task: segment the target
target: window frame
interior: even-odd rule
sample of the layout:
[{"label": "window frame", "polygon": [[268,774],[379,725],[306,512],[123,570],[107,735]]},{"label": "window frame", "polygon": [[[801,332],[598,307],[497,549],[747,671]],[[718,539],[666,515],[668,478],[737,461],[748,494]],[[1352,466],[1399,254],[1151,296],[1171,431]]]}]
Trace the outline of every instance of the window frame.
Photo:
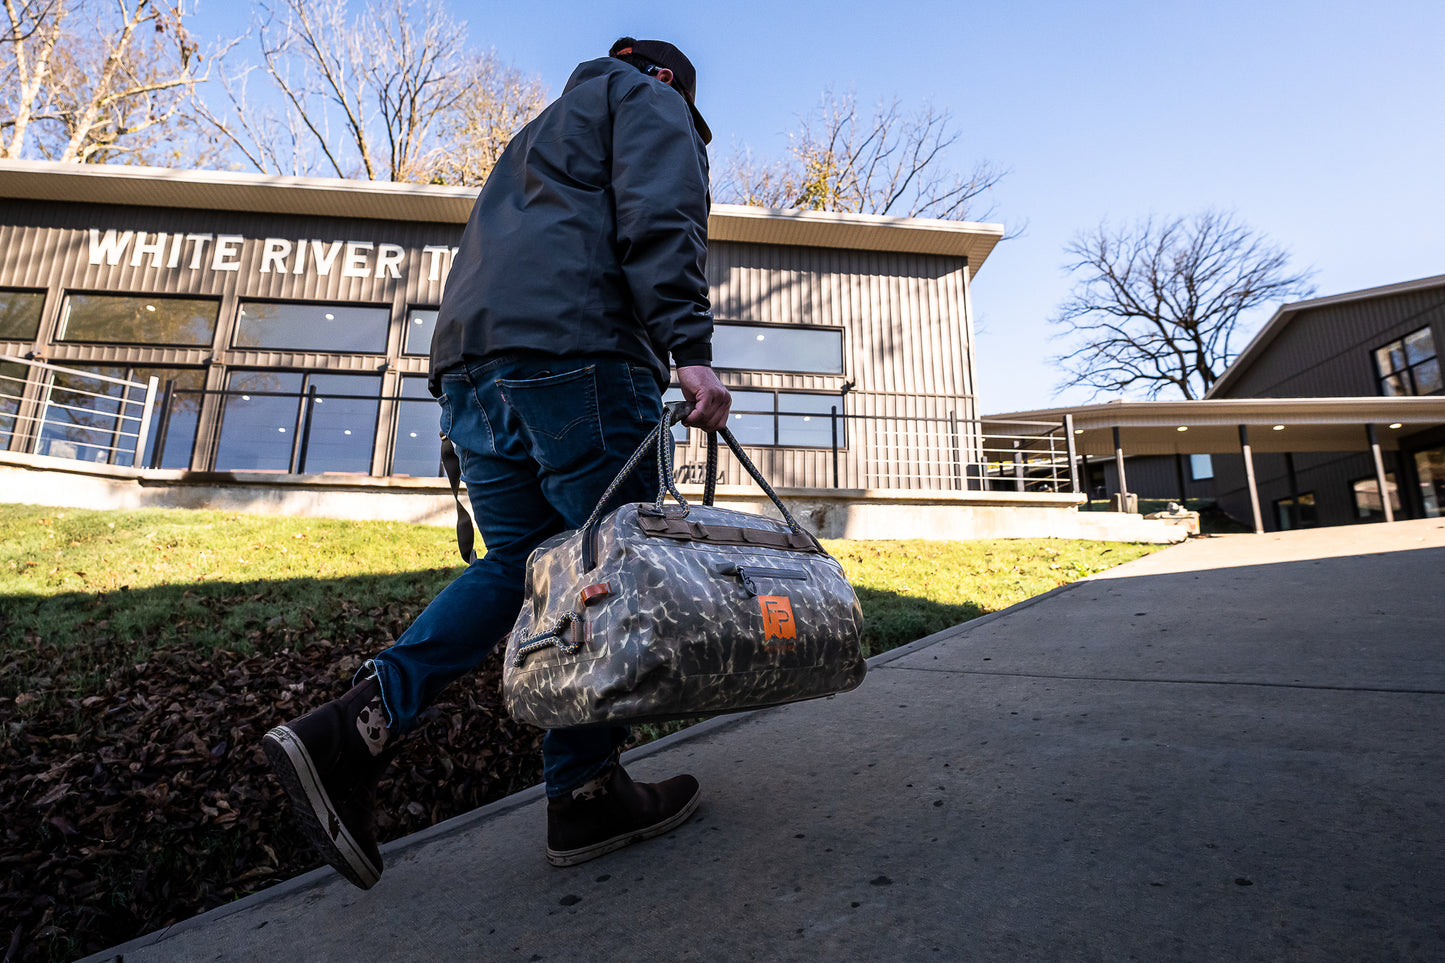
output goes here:
[{"label": "window frame", "polygon": [[[1277,531],[1292,531],[1319,527],[1319,503],[1315,490],[1299,492],[1297,500],[1292,494],[1273,500],[1272,505]],[[1297,524],[1290,527],[1284,525],[1284,512],[1286,508],[1291,509]],[[1307,507],[1311,517],[1306,520],[1302,510]],[[1309,499],[1307,504],[1304,499]]]},{"label": "window frame", "polygon": [[[429,403],[433,413],[432,428],[439,428],[439,412],[436,399],[427,388],[429,378],[428,374],[404,374],[398,379],[394,395],[390,398],[394,403],[394,415],[391,421],[385,462],[387,477],[422,478],[444,477],[440,455],[439,430],[432,444],[436,459],[436,471],[430,475],[420,475],[397,472],[397,450],[403,425],[403,411],[419,409],[425,403]],[[420,385],[426,395],[415,397],[405,394],[407,383]]]},{"label": "window frame", "polygon": [[1366,522],[1377,518],[1381,520],[1385,518],[1384,511],[1385,499],[1390,498],[1391,511],[1399,515],[1403,510],[1403,495],[1396,472],[1386,472],[1385,481],[1387,487],[1394,484],[1393,497],[1388,493],[1381,493],[1381,509],[1377,512],[1362,513],[1360,504],[1358,485],[1362,483],[1376,483],[1377,479],[1373,473],[1352,479],[1348,482],[1350,499],[1354,510],[1354,520],[1358,522]]},{"label": "window frame", "polygon": [[[439,314],[439,305],[417,304],[407,303],[405,307],[402,321],[403,331],[399,352],[400,357],[429,357],[431,343],[429,339],[426,351],[418,352],[408,351],[408,347],[411,329],[410,322],[414,312],[423,311],[431,311]],[[434,338],[436,324],[440,317],[433,319],[432,326],[432,334]]]},{"label": "window frame", "polygon": [[[1427,393],[1420,392],[1415,370],[1434,361],[1438,380],[1445,381],[1441,376],[1439,345],[1436,343],[1432,326],[1428,324],[1373,348],[1370,353],[1372,364],[1375,370],[1377,391],[1384,397],[1428,396],[1441,393],[1445,388],[1437,388]],[[1413,363],[1409,361],[1406,351],[1406,343],[1412,338],[1422,333],[1428,335],[1432,354]],[[1384,371],[1381,363],[1381,353],[1388,355],[1397,347],[1404,367]],[[1386,383],[1397,376],[1407,389],[1400,395],[1386,390]]]},{"label": "window frame", "polygon": [[[218,296],[123,291],[68,289],[61,292],[61,308],[49,341],[53,344],[84,346],[91,345],[136,348],[174,348],[200,350],[210,349],[222,324],[221,317],[223,298]],[[77,339],[67,337],[64,333],[69,323],[72,301],[76,297],[110,298],[134,301],[150,300],[189,301],[215,305],[215,315],[208,337],[203,341],[188,342],[151,340],[140,341]]]},{"label": "window frame", "polygon": [[[302,439],[307,439],[308,460],[311,456],[309,435],[303,431],[306,420],[305,404],[312,377],[354,377],[375,379],[377,388],[373,401],[376,407],[371,418],[371,440],[366,452],[366,468],[358,470],[308,468],[303,474],[339,474],[371,476],[379,437],[384,427],[381,416],[385,380],[379,372],[337,370],[291,366],[238,366],[227,369],[223,388],[216,392],[221,398],[208,460],[213,470],[273,474],[298,474],[298,468],[306,467],[300,464]],[[282,427],[296,431],[285,469],[265,468],[218,468],[231,396],[245,392],[230,387],[235,375],[301,375],[300,387],[295,393],[281,392],[270,393],[276,397],[296,399],[294,421]],[[352,401],[362,400],[363,396],[347,393],[340,395],[341,399]],[[318,392],[323,401],[328,399],[325,394]]]},{"label": "window frame", "polygon": [[0,286],[0,295],[7,294],[30,295],[38,297],[39,304],[35,316],[35,327],[28,337],[6,337],[0,336],[0,341],[22,344],[33,344],[37,339],[44,320],[45,304],[47,293],[46,289],[39,289],[20,286]]},{"label": "window frame", "polygon": [[[227,344],[228,350],[237,351],[358,356],[385,358],[388,354],[393,304],[377,302],[341,302],[329,300],[305,300],[263,297],[259,298],[238,298],[235,317]],[[317,309],[333,308],[378,310],[385,313],[385,322],[381,328],[380,348],[372,350],[362,350],[347,348],[340,348],[252,345],[237,343],[241,334],[245,307],[252,304],[296,306]]]},{"label": "window frame", "polygon": [[773,405],[771,412],[758,411],[751,409],[738,410],[739,414],[761,417],[771,417],[773,428],[773,441],[769,443],[750,442],[739,439],[739,443],[747,447],[806,450],[811,451],[832,451],[832,443],[818,445],[790,444],[781,441],[781,419],[827,413],[805,412],[796,413],[780,408],[782,395],[809,395],[837,399],[840,419],[838,452],[848,449],[848,433],[844,400],[847,396],[840,390],[835,392],[826,390],[777,387],[730,386],[730,391],[772,395]]},{"label": "window frame", "polygon": [[839,359],[837,371],[814,368],[781,367],[751,368],[719,364],[714,356],[713,366],[720,371],[757,372],[788,374],[800,374],[845,377],[847,368],[847,330],[841,325],[792,324],[773,322],[760,322],[731,319],[714,319],[714,338],[719,327],[752,328],[765,328],[779,330],[826,333],[836,332],[838,336]]}]

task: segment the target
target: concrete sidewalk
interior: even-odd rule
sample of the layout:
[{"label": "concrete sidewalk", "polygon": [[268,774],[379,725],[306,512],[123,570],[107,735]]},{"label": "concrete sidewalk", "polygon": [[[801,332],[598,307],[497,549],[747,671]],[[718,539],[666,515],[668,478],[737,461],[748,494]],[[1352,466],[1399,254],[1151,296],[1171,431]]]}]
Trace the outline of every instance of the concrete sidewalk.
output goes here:
[{"label": "concrete sidewalk", "polygon": [[831,699],[712,721],[630,754],[628,770],[645,779],[691,770],[704,784],[700,814],[672,835],[563,871],[543,860],[544,800],[535,788],[387,847],[384,879],[364,893],[326,869],[92,958],[141,961],[624,960],[1445,960],[1445,519],[1192,541],[879,657],[859,690]]}]

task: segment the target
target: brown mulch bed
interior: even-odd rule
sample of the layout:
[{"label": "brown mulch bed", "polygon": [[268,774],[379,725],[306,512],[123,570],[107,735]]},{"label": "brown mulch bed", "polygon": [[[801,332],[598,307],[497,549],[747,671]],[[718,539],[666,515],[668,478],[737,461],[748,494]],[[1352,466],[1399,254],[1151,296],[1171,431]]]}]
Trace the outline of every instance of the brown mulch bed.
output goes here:
[{"label": "brown mulch bed", "polygon": [[[342,693],[363,657],[384,646],[388,619],[379,619],[377,637],[341,645],[326,641],[249,656],[219,650],[206,656],[171,650],[114,671],[98,685],[67,684],[65,655],[29,638],[27,659],[49,655],[58,671],[47,688],[50,692],[91,691],[88,696],[47,701],[31,692],[0,700],[0,909],[2,962],[75,959],[164,927],[322,865],[290,822],[281,790],[264,759],[259,740],[268,729]],[[495,652],[480,671],[453,685],[430,711],[418,738],[410,738],[378,790],[379,838],[398,838],[539,782],[541,731],[511,721],[500,702],[500,656]]]}]

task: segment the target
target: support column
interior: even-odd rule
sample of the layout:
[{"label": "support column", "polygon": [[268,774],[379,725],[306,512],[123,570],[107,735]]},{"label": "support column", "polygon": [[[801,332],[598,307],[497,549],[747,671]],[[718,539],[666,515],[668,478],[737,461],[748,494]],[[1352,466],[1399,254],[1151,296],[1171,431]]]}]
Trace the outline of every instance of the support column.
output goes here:
[{"label": "support column", "polygon": [[1185,481],[1184,462],[1184,454],[1176,452],[1174,457],[1175,463],[1176,480],[1179,494],[1179,503],[1182,508],[1187,508],[1187,490]]},{"label": "support column", "polygon": [[1387,483],[1381,450],[1374,425],[1367,423],[1366,428],[1367,438],[1370,445],[1385,521],[1389,523],[1394,521],[1394,516],[1387,488]]},{"label": "support column", "polygon": [[1120,430],[1117,426],[1112,429],[1115,452],[1115,459],[1119,493],[1123,495],[1128,495],[1128,488],[1126,479],[1124,457],[1120,435]]},{"label": "support column", "polygon": [[1293,453],[1287,451],[1284,455],[1291,499],[1293,506],[1293,514],[1296,529],[1305,527],[1302,518],[1302,508],[1297,473]]},{"label": "support column", "polygon": [[1252,515],[1255,533],[1260,534],[1264,532],[1261,510],[1251,447],[1249,442],[1247,425],[1241,424],[1238,429],[1252,511]]}]

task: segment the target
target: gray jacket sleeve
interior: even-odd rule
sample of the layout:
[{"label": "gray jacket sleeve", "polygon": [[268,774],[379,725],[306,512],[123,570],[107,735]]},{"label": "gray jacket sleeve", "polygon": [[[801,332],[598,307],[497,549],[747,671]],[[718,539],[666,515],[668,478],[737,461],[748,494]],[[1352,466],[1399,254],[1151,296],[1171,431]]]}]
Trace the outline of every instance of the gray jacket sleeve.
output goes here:
[{"label": "gray jacket sleeve", "polygon": [[624,90],[613,114],[613,170],[619,260],[638,315],[655,347],[670,354],[676,366],[711,364],[712,319],[705,270],[708,212],[710,203],[706,149],[693,130],[690,112],[681,95],[658,81],[645,80]]}]

